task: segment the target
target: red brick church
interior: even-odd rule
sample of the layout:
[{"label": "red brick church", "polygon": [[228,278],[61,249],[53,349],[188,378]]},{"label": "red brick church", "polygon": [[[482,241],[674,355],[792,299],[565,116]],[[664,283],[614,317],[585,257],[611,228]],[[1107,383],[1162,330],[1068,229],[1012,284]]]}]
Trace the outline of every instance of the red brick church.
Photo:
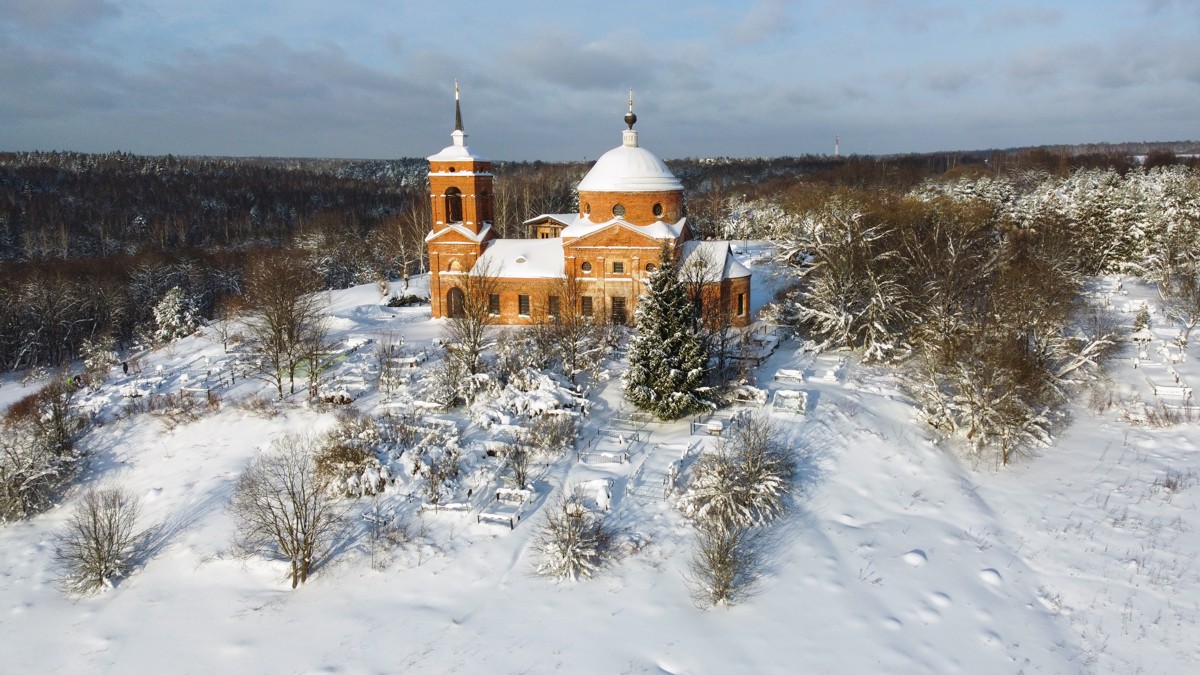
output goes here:
[{"label": "red brick church", "polygon": [[[734,327],[750,324],[750,271],[734,258],[728,241],[694,241],[686,217],[683,186],[661,159],[639,145],[631,99],[621,145],[603,154],[579,184],[579,213],[545,214],[526,221],[531,239],[499,239],[493,231],[493,179],[491,162],[468,149],[456,88],[455,128],[451,135],[452,144],[431,157],[429,179],[432,204],[432,231],[426,236],[431,274],[430,287],[433,318],[461,315],[471,284],[469,275],[487,279],[488,310],[503,324],[526,324],[567,310],[619,324],[630,323],[649,274],[659,266],[665,249],[682,268],[688,265],[704,284],[707,311],[717,311]],[[563,307],[565,281],[574,281],[574,291],[568,295],[577,307]]]}]

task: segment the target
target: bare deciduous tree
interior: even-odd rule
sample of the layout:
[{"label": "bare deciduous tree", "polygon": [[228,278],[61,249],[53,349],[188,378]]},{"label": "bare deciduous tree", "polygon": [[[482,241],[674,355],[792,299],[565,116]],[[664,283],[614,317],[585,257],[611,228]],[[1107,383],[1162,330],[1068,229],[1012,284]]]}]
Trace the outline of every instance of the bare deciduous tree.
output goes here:
[{"label": "bare deciduous tree", "polygon": [[325,331],[321,320],[326,304],[324,296],[318,292],[320,280],[299,260],[285,254],[257,260],[247,272],[246,294],[252,313],[246,322],[248,331],[257,343],[259,362],[256,375],[275,386],[280,400],[284,395],[284,382],[290,383],[290,393],[295,393],[295,377],[302,363],[312,363],[317,346],[323,342]]},{"label": "bare deciduous tree", "polygon": [[504,466],[511,472],[511,479],[515,487],[519,489],[527,489],[530,478],[530,471],[533,465],[533,454],[523,441],[514,441],[505,445],[500,452]]},{"label": "bare deciduous tree", "polygon": [[475,375],[483,369],[482,354],[488,345],[493,329],[501,317],[491,312],[490,296],[499,293],[498,280],[493,271],[478,263],[475,270],[457,277],[458,287],[462,292],[461,306],[446,307],[450,313],[443,330],[443,335],[449,351],[448,358],[457,361],[462,371],[469,375]]},{"label": "bare deciduous tree", "polygon": [[81,594],[93,593],[106,586],[111,587],[115,581],[128,573],[131,562],[136,553],[141,534],[136,528],[140,509],[138,499],[120,487],[100,490],[93,489],[86,491],[73,511],[66,528],[57,539],[55,557],[61,569],[63,587],[67,592]]},{"label": "bare deciduous tree", "polygon": [[328,554],[333,541],[343,525],[343,516],[323,477],[317,471],[315,457],[320,445],[319,439],[308,435],[288,434],[275,441],[269,449],[253,459],[238,479],[230,508],[237,525],[235,545],[247,554],[279,555],[290,562],[292,588],[304,583],[315,566]]},{"label": "bare deciduous tree", "polygon": [[377,381],[378,388],[386,397],[390,397],[400,385],[399,367],[395,360],[400,356],[403,339],[392,333],[388,333],[383,336],[374,352],[375,360],[379,370]]},{"label": "bare deciduous tree", "polygon": [[[545,353],[557,361],[563,374],[573,383],[580,374],[596,372],[614,341],[612,327],[594,317],[582,315],[583,298],[586,293],[584,287],[572,273],[562,279],[552,284],[547,292],[546,306],[540,311],[540,320],[538,326],[538,340]],[[557,297],[557,311],[552,311],[549,300]]]}]

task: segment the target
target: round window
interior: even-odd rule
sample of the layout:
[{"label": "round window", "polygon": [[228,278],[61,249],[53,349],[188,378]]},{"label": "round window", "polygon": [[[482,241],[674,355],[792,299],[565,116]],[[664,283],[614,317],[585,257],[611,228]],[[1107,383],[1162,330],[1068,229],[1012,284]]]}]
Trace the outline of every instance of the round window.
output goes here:
[{"label": "round window", "polygon": [[612,209],[612,213],[615,217],[619,218],[623,218],[626,214],[626,210],[624,206],[620,204],[615,204]]},{"label": "round window", "polygon": [[650,262],[645,265],[645,269],[647,273],[652,273],[656,270],[656,266],[651,262]]},{"label": "round window", "polygon": [[448,170],[449,173],[454,173],[456,172],[456,168],[454,166],[450,166]]},{"label": "round window", "polygon": [[592,266],[590,262],[583,262],[581,268],[581,270],[586,274],[590,274],[592,271]]},{"label": "round window", "polygon": [[664,212],[663,206],[659,203],[655,203],[653,207],[653,214],[657,217],[661,218],[663,216]]}]

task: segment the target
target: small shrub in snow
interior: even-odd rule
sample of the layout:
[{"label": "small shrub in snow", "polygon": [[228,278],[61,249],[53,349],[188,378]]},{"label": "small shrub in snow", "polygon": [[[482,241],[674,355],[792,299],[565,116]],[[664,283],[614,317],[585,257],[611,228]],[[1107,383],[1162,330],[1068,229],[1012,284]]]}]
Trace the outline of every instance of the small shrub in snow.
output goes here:
[{"label": "small shrub in snow", "polygon": [[423,369],[417,385],[417,393],[423,399],[447,409],[452,408],[469,399],[467,392],[471,378],[463,369],[460,361],[447,356],[436,361]]},{"label": "small shrub in snow", "polygon": [[422,479],[422,491],[427,502],[435,505],[440,503],[445,498],[453,495],[461,472],[461,450],[456,446],[448,447],[426,447],[421,455],[421,462],[419,469]]},{"label": "small shrub in snow", "polygon": [[1143,303],[1135,316],[1133,327],[1134,332],[1148,329],[1151,319],[1149,310],[1147,305]]},{"label": "small shrub in snow", "polygon": [[756,534],[754,530],[713,521],[698,524],[687,579],[694,602],[701,608],[719,605],[731,605],[746,594],[753,585],[755,568],[757,567]]},{"label": "small shrub in snow", "polygon": [[579,422],[575,416],[563,414],[557,415],[540,415],[535,417],[525,437],[526,442],[536,448],[539,453],[552,457],[556,457],[573,450],[575,442],[579,432]]},{"label": "small shrub in snow", "polygon": [[532,450],[521,441],[506,444],[499,452],[504,465],[508,472],[513,486],[518,489],[526,489],[530,481],[530,472],[534,464],[534,459]]},{"label": "small shrub in snow", "polygon": [[502,382],[508,383],[516,376],[527,370],[542,371],[547,363],[547,354],[538,341],[537,336],[533,331],[506,330],[500,333],[495,346],[495,369]]},{"label": "small shrub in snow", "polygon": [[58,537],[55,556],[62,573],[61,581],[66,592],[77,594],[89,594],[110,586],[128,573],[133,558],[136,554],[141,534],[135,529],[139,513],[139,501],[132,495],[120,487],[101,490],[88,490],[73,511],[66,528]]},{"label": "small shrub in snow", "polygon": [[546,517],[534,537],[534,546],[541,560],[536,569],[538,574],[561,580],[575,580],[592,577],[601,569],[612,553],[614,536],[604,520],[583,506],[574,490],[568,490],[554,505],[547,509]]},{"label": "small shrub in snow", "polygon": [[429,302],[428,298],[411,294],[407,294],[402,296],[393,295],[388,299],[387,306],[392,307],[405,307],[421,305]]},{"label": "small shrub in snow", "polygon": [[275,401],[266,397],[259,395],[250,395],[235,402],[235,404],[238,408],[256,416],[268,419],[278,416],[280,412],[279,408]]},{"label": "small shrub in snow", "polygon": [[370,555],[372,568],[378,570],[386,568],[392,562],[392,551],[411,542],[414,538],[413,527],[409,519],[404,515],[381,511],[377,501],[371,509],[363,514],[367,524],[367,545]]},{"label": "small shrub in snow", "polygon": [[752,416],[746,423],[733,429],[729,435],[721,439],[714,452],[703,455],[694,465],[687,489],[680,498],[679,505],[685,514],[703,524],[717,524],[727,528],[759,526],[768,523],[786,511],[788,497],[793,488],[795,472],[794,458],[790,450],[779,438],[780,432],[767,416]]},{"label": "small shrub in snow", "polygon": [[181,424],[193,422],[201,418],[204,414],[217,412],[220,408],[220,395],[215,392],[197,393],[182,391],[177,394],[152,394],[136,399],[127,406],[126,412],[130,414],[145,412],[155,416],[168,432]]}]

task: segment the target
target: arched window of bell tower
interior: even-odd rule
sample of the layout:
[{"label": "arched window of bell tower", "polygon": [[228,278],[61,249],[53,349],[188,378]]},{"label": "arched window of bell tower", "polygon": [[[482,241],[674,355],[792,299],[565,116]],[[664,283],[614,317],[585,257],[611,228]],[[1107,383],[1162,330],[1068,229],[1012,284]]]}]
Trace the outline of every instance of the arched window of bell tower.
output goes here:
[{"label": "arched window of bell tower", "polygon": [[458,188],[452,187],[446,190],[445,195],[445,201],[447,222],[455,223],[463,221],[463,216],[462,193]]}]

